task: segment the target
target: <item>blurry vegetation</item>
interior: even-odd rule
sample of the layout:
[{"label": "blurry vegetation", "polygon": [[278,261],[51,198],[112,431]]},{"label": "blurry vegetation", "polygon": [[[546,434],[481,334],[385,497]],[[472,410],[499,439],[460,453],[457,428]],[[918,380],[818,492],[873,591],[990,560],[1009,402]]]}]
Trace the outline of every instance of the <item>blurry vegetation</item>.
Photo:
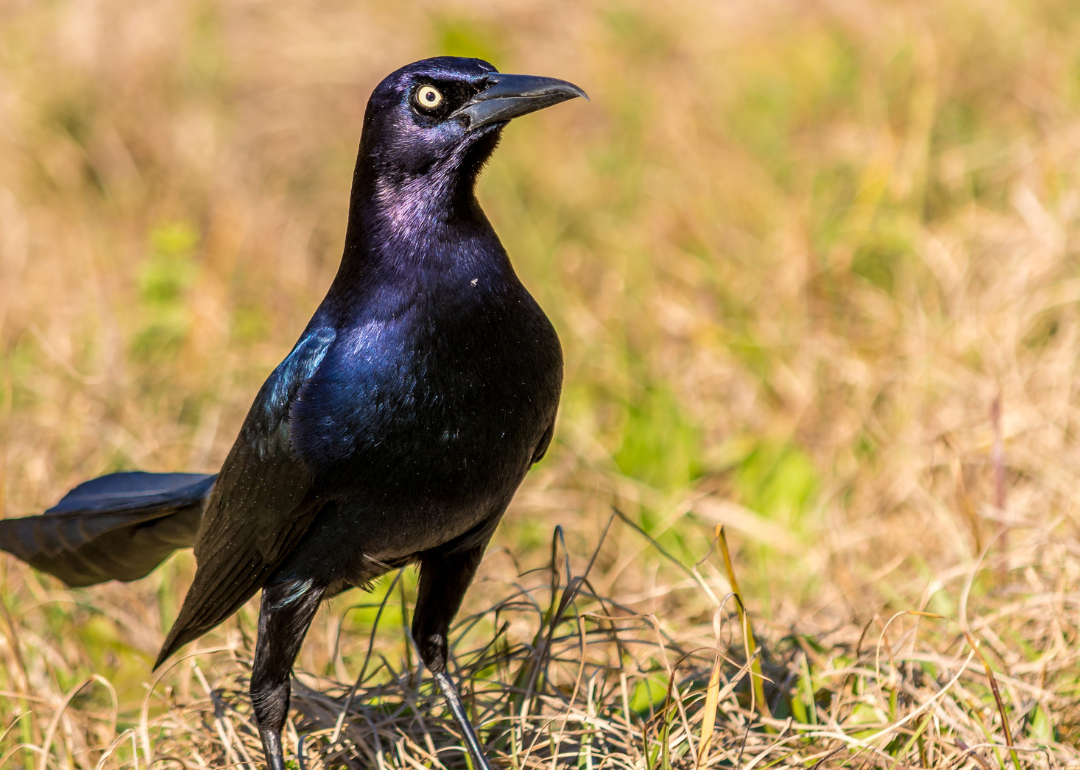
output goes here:
[{"label": "blurry vegetation", "polygon": [[701,429],[689,414],[683,413],[675,397],[668,390],[648,389],[622,409],[625,421],[621,431],[621,443],[613,456],[619,472],[664,491],[685,489],[701,475]]},{"label": "blurry vegetation", "polygon": [[[1080,632],[1078,626],[1080,259],[1080,4],[1068,0],[814,3],[602,2],[557,7],[533,1],[480,8],[459,2],[231,4],[214,0],[64,1],[0,7],[0,493],[6,517],[36,513],[80,480],[118,468],[207,471],[218,468],[259,385],[294,342],[337,269],[364,99],[383,75],[414,58],[445,53],[491,59],[499,69],[562,77],[582,85],[592,97],[512,124],[478,191],[523,279],[560,329],[568,366],[556,442],[511,506],[465,606],[458,663],[505,765],[596,767],[687,767],[695,761],[714,658],[713,614],[730,589],[711,542],[714,524],[725,524],[768,677],[769,723],[739,677],[746,656],[731,600],[722,614],[714,765],[1010,766],[1003,713],[1024,766],[1053,767],[1080,759]],[[134,767],[134,746],[211,765],[240,762],[255,745],[242,693],[255,626],[253,606],[197,646],[225,650],[176,664],[148,696],[149,667],[193,572],[192,556],[182,554],[140,583],[71,591],[5,558],[0,566],[0,766],[94,767],[115,741],[104,767]],[[325,752],[384,599],[375,648],[346,726],[347,745],[369,765],[401,766],[397,740],[417,763],[435,767],[415,714],[415,656],[401,631],[416,589],[414,570],[396,584],[336,598],[318,618],[300,658],[299,724]],[[589,562],[615,505],[619,510],[579,596],[560,612],[558,602]],[[1001,396],[1004,463],[994,465],[991,402]],[[439,748],[454,745],[440,711],[428,724]],[[1002,700],[995,700],[987,671],[961,631],[980,643]],[[437,761],[456,767],[460,755],[443,749]],[[379,762],[370,729],[383,729]]]},{"label": "blurry vegetation", "polygon": [[186,294],[194,285],[197,275],[197,267],[193,260],[193,252],[198,242],[198,236],[190,226],[184,223],[173,223],[159,226],[152,230],[149,237],[149,253],[139,268],[139,293],[147,326],[134,338],[132,354],[134,358],[148,360],[165,355],[177,349],[188,331],[188,306]]}]

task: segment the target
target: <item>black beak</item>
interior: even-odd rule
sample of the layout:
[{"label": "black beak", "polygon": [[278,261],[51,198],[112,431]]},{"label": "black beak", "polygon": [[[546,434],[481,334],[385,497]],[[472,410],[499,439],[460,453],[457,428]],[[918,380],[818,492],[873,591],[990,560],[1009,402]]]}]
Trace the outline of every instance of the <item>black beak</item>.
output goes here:
[{"label": "black beak", "polygon": [[469,132],[489,123],[506,121],[578,97],[588,100],[587,94],[580,88],[568,82],[552,78],[523,75],[493,73],[486,78],[491,85],[450,116],[467,118]]}]

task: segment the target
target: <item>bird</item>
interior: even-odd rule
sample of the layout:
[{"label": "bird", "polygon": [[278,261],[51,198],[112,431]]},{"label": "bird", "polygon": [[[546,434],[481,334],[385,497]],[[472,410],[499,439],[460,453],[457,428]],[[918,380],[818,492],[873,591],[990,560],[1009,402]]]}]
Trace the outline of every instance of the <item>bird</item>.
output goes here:
[{"label": "bird", "polygon": [[447,669],[449,630],[490,538],[528,470],[543,457],[552,440],[563,379],[563,356],[555,328],[519,278],[475,194],[476,181],[510,120],[587,94],[577,85],[553,78],[501,73],[481,59],[441,56],[407,64],[380,81],[367,102],[353,177],[342,259],[327,293],[293,348],[262,385],[218,474],[118,472],[81,483],[41,516],[0,520],[0,548],[73,586],[141,579],[178,548],[194,547],[196,574],[154,667],[221,623],[262,590],[249,693],[269,769],[284,770],[282,732],[289,708],[291,670],[320,602],[351,588],[366,588],[389,571],[414,563],[419,566],[419,583],[411,630],[420,657],[442,692],[476,768],[491,769]]}]

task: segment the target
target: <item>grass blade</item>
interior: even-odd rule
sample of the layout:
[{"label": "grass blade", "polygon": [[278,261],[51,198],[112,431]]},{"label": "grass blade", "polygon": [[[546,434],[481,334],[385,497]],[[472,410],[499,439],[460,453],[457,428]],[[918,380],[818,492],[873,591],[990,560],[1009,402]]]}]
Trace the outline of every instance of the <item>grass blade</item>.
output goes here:
[{"label": "grass blade", "polygon": [[736,606],[744,636],[744,642],[747,659],[750,663],[751,689],[755,708],[761,716],[768,718],[772,717],[764,692],[764,676],[761,668],[760,659],[757,655],[758,648],[748,613],[745,606],[735,573],[723,525],[718,525],[715,530],[715,535],[719,542],[729,582],[736,598]]}]

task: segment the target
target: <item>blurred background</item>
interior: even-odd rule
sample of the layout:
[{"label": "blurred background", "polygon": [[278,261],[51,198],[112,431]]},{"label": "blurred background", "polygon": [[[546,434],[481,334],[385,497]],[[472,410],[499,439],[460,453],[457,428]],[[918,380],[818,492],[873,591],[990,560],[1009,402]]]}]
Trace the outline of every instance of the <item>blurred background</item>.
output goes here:
[{"label": "blurred background", "polygon": [[[366,98],[381,77],[409,61],[443,53],[484,58],[503,71],[566,78],[591,96],[512,124],[477,191],[522,278],[557,326],[567,358],[565,393],[553,449],[526,481],[495,540],[465,611],[478,611],[549,560],[556,524],[579,574],[590,559],[615,506],[622,512],[603,541],[590,577],[596,596],[616,596],[628,611],[662,617],[670,638],[713,640],[712,613],[731,582],[712,548],[715,524],[725,524],[744,598],[778,661],[786,639],[805,639],[806,682],[830,664],[832,645],[880,637],[894,612],[927,611],[943,618],[896,621],[889,655],[969,655],[960,628],[983,643],[1006,692],[994,707],[978,657],[967,669],[969,701],[924,735],[975,732],[966,744],[1003,742],[1002,710],[1013,741],[1052,748],[1018,762],[1078,761],[1080,596],[1078,362],[1080,347],[1080,5],[1070,0],[729,0],[546,2],[99,0],[0,1],[0,498],[6,518],[37,514],[78,481],[119,469],[216,471],[263,379],[290,349],[333,277],[341,251],[351,175]],[[1,559],[0,747],[14,764],[92,768],[109,742],[136,728],[152,660],[194,570],[185,553],[140,583],[73,592],[9,559]],[[298,666],[350,682],[363,658],[376,610],[346,608],[387,594],[385,584],[372,597],[344,596],[320,614]],[[221,675],[250,649],[254,607],[199,644],[233,653],[186,663],[152,716],[206,695],[193,681]],[[860,725],[900,719],[894,705],[864,718]],[[664,702],[647,681],[638,713]],[[403,646],[399,620],[386,632],[386,650]],[[107,761],[132,762],[128,744]],[[93,673],[107,683],[77,689]]]}]

